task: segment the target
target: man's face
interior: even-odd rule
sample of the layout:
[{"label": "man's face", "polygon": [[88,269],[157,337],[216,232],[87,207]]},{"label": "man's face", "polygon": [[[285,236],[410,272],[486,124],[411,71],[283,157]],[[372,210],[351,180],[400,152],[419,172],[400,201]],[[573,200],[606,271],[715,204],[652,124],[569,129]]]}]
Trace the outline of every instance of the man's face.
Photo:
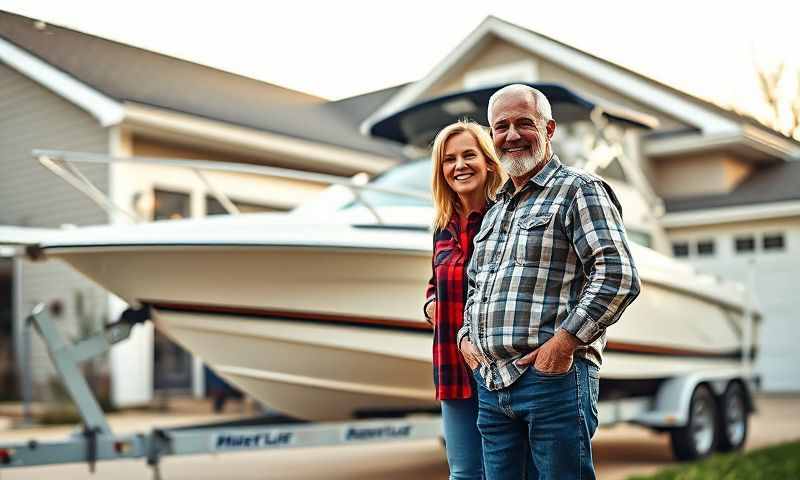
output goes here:
[{"label": "man's face", "polygon": [[498,98],[492,106],[492,131],[494,144],[502,165],[511,177],[520,177],[531,171],[540,163],[546,160],[547,152],[547,141],[555,127],[555,122],[547,122],[540,117],[533,98],[528,94],[520,92],[510,92]]}]

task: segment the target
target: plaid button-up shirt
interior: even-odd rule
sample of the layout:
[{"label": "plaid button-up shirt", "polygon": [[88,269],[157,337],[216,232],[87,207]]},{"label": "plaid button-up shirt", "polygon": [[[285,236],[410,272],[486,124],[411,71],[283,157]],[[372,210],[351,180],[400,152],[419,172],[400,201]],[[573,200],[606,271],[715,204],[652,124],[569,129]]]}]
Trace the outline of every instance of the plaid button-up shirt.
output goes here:
[{"label": "plaid button-up shirt", "polygon": [[468,335],[482,357],[480,372],[488,389],[495,390],[510,386],[528,367],[517,367],[514,362],[553,337],[558,329],[566,329],[583,343],[574,354],[600,365],[606,340],[605,329],[618,320],[623,311],[639,294],[640,284],[626,239],[619,203],[610,187],[597,176],[563,165],[555,155],[517,193],[510,179],[501,189],[497,203],[487,212],[480,230],[474,240],[474,252],[468,268],[468,292],[464,314],[464,324],[457,337],[458,342]]},{"label": "plaid button-up shirt", "polygon": [[456,335],[463,322],[464,302],[467,290],[466,285],[465,270],[471,256],[473,240],[481,225],[484,213],[472,212],[466,219],[454,213],[447,226],[434,234],[432,264],[432,276],[428,283],[426,292],[427,300],[425,305],[436,300],[433,348],[433,366],[437,400],[469,399],[473,394],[470,379],[470,374],[456,343]]}]

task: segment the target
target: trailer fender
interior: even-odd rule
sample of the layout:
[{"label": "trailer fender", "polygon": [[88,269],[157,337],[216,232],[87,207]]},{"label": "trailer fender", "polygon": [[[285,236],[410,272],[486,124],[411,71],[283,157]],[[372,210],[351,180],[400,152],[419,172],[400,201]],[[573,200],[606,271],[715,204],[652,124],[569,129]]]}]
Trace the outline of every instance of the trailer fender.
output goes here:
[{"label": "trailer fender", "polygon": [[687,374],[671,378],[662,383],[653,399],[653,407],[635,417],[632,422],[645,426],[660,429],[682,427],[687,425],[692,394],[698,385],[705,384],[710,387],[715,397],[719,397],[724,393],[727,386],[732,380],[740,380],[745,386],[749,398],[749,386],[750,382],[745,381],[745,376],[740,369],[727,369]]}]

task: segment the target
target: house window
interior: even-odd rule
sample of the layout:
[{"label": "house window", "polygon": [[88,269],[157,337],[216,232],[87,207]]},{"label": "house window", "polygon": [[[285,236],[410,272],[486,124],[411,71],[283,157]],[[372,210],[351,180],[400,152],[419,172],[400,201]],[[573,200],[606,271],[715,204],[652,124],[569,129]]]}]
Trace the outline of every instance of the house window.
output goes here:
[{"label": "house window", "polygon": [[785,245],[784,234],[781,233],[777,234],[765,234],[763,237],[763,241],[762,246],[765,251],[781,251],[785,249]]},{"label": "house window", "polygon": [[749,253],[755,251],[755,244],[756,244],[754,236],[745,236],[741,237],[736,237],[734,240],[734,245],[736,253]]},{"label": "house window", "polygon": [[714,254],[715,245],[713,240],[702,240],[697,242],[697,254],[701,256],[709,256]]},{"label": "house window", "polygon": [[155,189],[154,196],[153,220],[171,220],[191,217],[191,196],[187,193]]},{"label": "house window", "polygon": [[637,244],[642,245],[646,247],[652,247],[652,236],[648,233],[631,229],[627,229],[627,235],[628,239]]},{"label": "house window", "polygon": [[689,257],[689,242],[673,242],[672,245],[673,257]]},{"label": "house window", "polygon": [[[242,213],[275,212],[286,211],[286,209],[278,208],[270,206],[247,202],[244,202],[231,199],[231,201],[238,209]],[[227,211],[223,206],[215,197],[208,195],[206,197],[206,215],[224,215],[229,213]]]}]

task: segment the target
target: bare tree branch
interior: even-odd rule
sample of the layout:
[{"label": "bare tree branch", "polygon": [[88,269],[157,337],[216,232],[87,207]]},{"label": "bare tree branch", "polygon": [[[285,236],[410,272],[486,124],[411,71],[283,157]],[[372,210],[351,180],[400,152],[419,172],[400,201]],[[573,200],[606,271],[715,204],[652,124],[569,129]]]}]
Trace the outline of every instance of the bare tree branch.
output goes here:
[{"label": "bare tree branch", "polygon": [[780,99],[778,86],[783,75],[784,64],[782,61],[774,71],[769,71],[765,68],[761,68],[757,70],[757,74],[762,93],[768,105],[772,111],[772,127],[778,129],[780,125]]},{"label": "bare tree branch", "polygon": [[797,88],[796,94],[790,106],[791,116],[792,114],[791,125],[789,135],[794,136],[800,139],[800,71],[798,71],[797,80],[796,84]]}]

